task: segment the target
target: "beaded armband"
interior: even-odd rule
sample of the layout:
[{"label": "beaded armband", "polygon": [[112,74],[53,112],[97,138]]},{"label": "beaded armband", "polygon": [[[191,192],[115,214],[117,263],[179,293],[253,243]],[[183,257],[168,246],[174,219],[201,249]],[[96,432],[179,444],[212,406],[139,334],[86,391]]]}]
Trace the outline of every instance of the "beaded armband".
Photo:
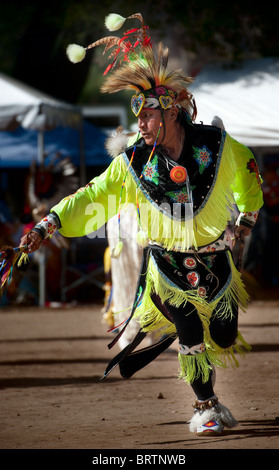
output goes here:
[{"label": "beaded armband", "polygon": [[46,216],[38,223],[35,226],[32,230],[38,233],[45,239],[49,237],[57,230],[61,227],[60,221],[58,215],[53,212]]},{"label": "beaded armband", "polygon": [[243,225],[249,228],[253,228],[257,220],[259,210],[255,211],[247,212],[242,212],[240,213],[236,222],[236,226]]},{"label": "beaded armband", "polygon": [[179,353],[183,355],[195,355],[203,353],[205,350],[205,344],[204,342],[200,343],[200,344],[189,347],[185,345],[179,344]]}]

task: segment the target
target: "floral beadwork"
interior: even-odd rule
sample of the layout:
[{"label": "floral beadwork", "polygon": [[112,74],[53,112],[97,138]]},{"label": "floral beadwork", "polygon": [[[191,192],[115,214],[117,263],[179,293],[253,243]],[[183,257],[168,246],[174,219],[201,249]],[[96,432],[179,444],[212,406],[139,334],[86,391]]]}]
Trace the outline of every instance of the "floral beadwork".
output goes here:
[{"label": "floral beadwork", "polygon": [[206,297],[207,293],[206,288],[202,286],[199,286],[198,289],[198,293],[199,297],[204,298]]},{"label": "floral beadwork", "polygon": [[168,192],[165,194],[170,197],[173,202],[183,204],[188,203],[189,199],[186,187],[185,187],[181,190],[180,190]]},{"label": "floral beadwork", "polygon": [[240,212],[238,219],[236,224],[239,225],[243,224],[246,225],[253,227],[255,224],[256,223],[259,212],[259,210],[255,211],[245,212]]},{"label": "floral beadwork", "polygon": [[219,245],[219,244],[218,240],[217,242],[211,244],[206,247],[203,252],[215,252]]},{"label": "floral beadwork", "polygon": [[255,173],[256,175],[257,181],[260,187],[261,185],[261,181],[258,164],[254,158],[252,158],[248,161],[247,166],[248,171],[249,169],[249,173]]},{"label": "floral beadwork", "polygon": [[148,181],[152,182],[157,185],[159,184],[159,180],[158,163],[158,156],[156,155],[151,161],[144,165],[142,174],[144,179]]},{"label": "floral beadwork", "polygon": [[252,221],[252,222],[256,223],[259,211],[258,209],[257,211],[249,212],[244,212],[242,213],[242,217],[243,217]]},{"label": "floral beadwork", "polygon": [[204,146],[200,148],[192,146],[194,152],[193,155],[199,166],[199,173],[202,174],[212,161],[212,152],[205,146]]},{"label": "floral beadwork", "polygon": [[50,236],[51,235],[55,232],[56,228],[56,225],[49,223],[48,224],[47,228],[47,232]]},{"label": "floral beadwork", "polygon": [[34,228],[39,230],[40,232],[43,236],[43,238],[47,238],[51,236],[58,228],[59,230],[59,221],[57,217],[53,214],[51,213],[44,217],[40,222],[36,224]]},{"label": "floral beadwork", "polygon": [[192,257],[188,257],[183,260],[183,262],[184,266],[189,269],[191,269],[195,268],[197,264],[195,259]]},{"label": "floral beadwork", "polygon": [[44,217],[42,221],[45,229],[48,235],[52,235],[56,230],[56,228],[57,228],[55,224],[49,221],[48,217]]},{"label": "floral beadwork", "polygon": [[188,282],[194,287],[195,287],[199,284],[200,278],[199,274],[197,272],[193,271],[191,272],[189,272],[186,277],[187,277]]},{"label": "floral beadwork", "polygon": [[183,355],[195,355],[200,354],[204,352],[206,348],[205,349],[205,344],[204,342],[200,343],[200,344],[189,347],[180,343],[179,344],[179,353]]},{"label": "floral beadwork", "polygon": [[167,252],[164,252],[162,255],[163,258],[169,263],[176,268],[178,268],[178,266],[175,260],[171,254]]},{"label": "floral beadwork", "polygon": [[208,255],[210,256],[206,256],[204,259],[208,268],[211,269],[213,265],[214,261],[216,257],[216,255]]}]

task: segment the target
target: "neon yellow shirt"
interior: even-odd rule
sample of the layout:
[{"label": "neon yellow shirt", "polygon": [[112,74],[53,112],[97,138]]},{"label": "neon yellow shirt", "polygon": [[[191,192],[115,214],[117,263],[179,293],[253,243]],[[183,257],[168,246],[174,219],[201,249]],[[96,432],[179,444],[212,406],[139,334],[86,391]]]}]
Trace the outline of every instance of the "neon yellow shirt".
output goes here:
[{"label": "neon yellow shirt", "polygon": [[194,215],[193,219],[187,222],[172,218],[157,207],[138,183],[131,167],[127,173],[128,162],[125,153],[116,156],[105,172],[91,180],[84,188],[80,188],[76,193],[65,198],[51,209],[59,216],[61,224],[60,233],[67,237],[76,237],[88,235],[105,224],[108,219],[118,213],[121,188],[126,174],[121,201],[123,209],[131,203],[135,209],[137,199],[140,210],[142,227],[151,241],[158,243],[168,249],[187,250],[192,246],[196,248],[210,244],[221,235],[231,217],[231,210],[235,203],[241,212],[258,211],[263,204],[263,195],[260,187],[261,179],[256,162],[253,155],[249,149],[235,140],[226,132],[222,130],[222,143],[217,161],[217,168],[214,180],[204,203]]}]

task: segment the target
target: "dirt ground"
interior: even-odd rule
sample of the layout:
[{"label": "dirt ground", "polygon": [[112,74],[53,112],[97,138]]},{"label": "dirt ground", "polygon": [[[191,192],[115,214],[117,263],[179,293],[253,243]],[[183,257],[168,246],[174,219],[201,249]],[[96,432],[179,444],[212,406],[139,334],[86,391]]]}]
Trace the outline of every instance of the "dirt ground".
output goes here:
[{"label": "dirt ground", "polygon": [[119,351],[117,345],[110,351],[107,346],[113,336],[102,322],[101,305],[49,308],[25,307],[17,308],[5,307],[0,310],[0,382],[1,404],[0,449],[106,449],[167,450],[236,449],[279,449],[279,412],[278,401],[279,379],[279,301],[254,301],[240,320],[240,330],[245,338],[253,347],[253,351],[240,361],[240,368],[218,370],[215,390],[221,402],[228,406],[240,425],[219,437],[198,437],[188,431],[187,421],[192,415],[193,394],[190,387],[176,378],[178,368],[176,344],[143,370],[128,380],[123,380],[116,368],[105,381],[100,381],[108,361]]}]

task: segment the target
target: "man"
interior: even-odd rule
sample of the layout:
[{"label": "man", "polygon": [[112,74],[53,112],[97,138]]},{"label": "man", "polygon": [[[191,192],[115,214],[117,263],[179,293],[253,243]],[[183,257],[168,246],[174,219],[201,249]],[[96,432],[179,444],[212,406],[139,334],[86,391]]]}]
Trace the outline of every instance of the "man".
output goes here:
[{"label": "man", "polygon": [[[225,427],[234,427],[237,423],[227,408],[218,401],[213,388],[214,366],[226,367],[227,359],[237,362],[234,352],[243,353],[250,349],[238,331],[238,307],[245,309],[248,299],[240,275],[233,264],[226,227],[235,203],[240,211],[234,237],[247,236],[255,223],[262,202],[261,183],[257,165],[251,152],[219,128],[194,123],[197,105],[186,87],[190,80],[177,71],[167,69],[168,51],[160,44],[156,55],[146,35],[146,30],[141,15],[132,15],[141,21],[141,28],[132,31],[137,37],[132,48],[129,33],[119,40],[106,40],[105,44],[119,44],[113,63],[118,59],[121,47],[125,58],[121,64],[104,83],[102,92],[116,92],[123,89],[137,90],[131,101],[132,110],[138,119],[139,135],[125,151],[116,156],[107,170],[73,195],[62,200],[51,212],[21,243],[27,245],[30,252],[38,248],[42,240],[53,230],[59,229],[62,234],[69,237],[83,236],[95,230],[117,213],[120,221],[121,211],[133,205],[139,224],[138,240],[145,247],[142,268],[131,316],[138,319],[141,329],[135,340],[113,359],[105,372],[105,377],[118,363],[122,376],[127,378],[156,357],[178,337],[179,349],[180,377],[191,386],[196,396],[194,415],[190,423],[190,430],[199,435],[210,433],[220,434]],[[147,332],[157,332],[161,340],[156,344],[139,351],[133,351]],[[122,243],[119,230],[118,254],[121,250]],[[93,217],[93,210],[100,214]]]}]

